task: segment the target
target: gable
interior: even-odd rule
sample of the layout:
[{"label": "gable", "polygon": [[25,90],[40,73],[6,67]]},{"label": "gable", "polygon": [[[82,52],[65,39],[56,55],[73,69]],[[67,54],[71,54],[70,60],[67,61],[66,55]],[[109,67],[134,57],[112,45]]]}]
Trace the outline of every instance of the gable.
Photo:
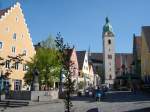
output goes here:
[{"label": "gable", "polygon": [[[27,58],[27,60],[35,54],[35,52],[31,37],[26,23],[25,22],[24,16],[22,12],[19,2],[12,7],[7,9],[3,14],[0,19],[0,42],[1,40],[4,44],[4,48],[5,53],[3,53],[3,54],[5,58],[8,54],[11,55],[11,47],[14,46],[16,47],[16,54],[21,54],[25,49],[27,52],[26,60]],[[13,36],[15,34],[16,34],[16,38],[14,41]]]}]

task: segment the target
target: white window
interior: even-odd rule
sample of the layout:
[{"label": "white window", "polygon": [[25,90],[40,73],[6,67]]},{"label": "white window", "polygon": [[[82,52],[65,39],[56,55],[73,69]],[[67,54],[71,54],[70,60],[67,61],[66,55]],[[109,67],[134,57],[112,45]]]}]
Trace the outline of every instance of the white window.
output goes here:
[{"label": "white window", "polygon": [[0,42],[0,49],[4,48],[3,47],[3,42]]},{"label": "white window", "polygon": [[23,50],[23,54],[26,56],[27,55],[27,51],[25,50]]},{"label": "white window", "polygon": [[14,83],[14,90],[16,91],[20,91],[22,86],[22,81],[20,80],[15,80]]},{"label": "white window", "polygon": [[5,64],[5,68],[10,68],[10,61],[8,60],[6,60]]},{"label": "white window", "polygon": [[15,65],[15,69],[18,70],[19,68],[19,62],[16,62]]},{"label": "white window", "polygon": [[17,36],[15,32],[13,35],[13,39],[16,40],[16,36]]},{"label": "white window", "polygon": [[12,46],[12,51],[14,54],[16,50],[15,46]]},{"label": "white window", "polygon": [[28,69],[27,65],[23,64],[23,71],[26,71]]}]

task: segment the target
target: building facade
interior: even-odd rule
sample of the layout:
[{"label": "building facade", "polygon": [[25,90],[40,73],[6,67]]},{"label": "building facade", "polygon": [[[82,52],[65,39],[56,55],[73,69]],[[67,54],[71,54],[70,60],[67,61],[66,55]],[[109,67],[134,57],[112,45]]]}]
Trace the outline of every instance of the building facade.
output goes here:
[{"label": "building facade", "polygon": [[141,76],[141,36],[136,36],[134,33],[133,38],[133,60],[134,64],[133,62],[134,67],[133,71],[135,75],[140,76]]},{"label": "building facade", "polygon": [[75,89],[79,88],[78,87],[78,83],[79,69],[78,64],[76,51],[74,47],[73,48],[68,50],[68,54],[70,58],[70,62],[72,63],[72,68],[71,66],[70,70],[72,73],[72,78],[71,76],[72,81],[76,82],[75,83]]},{"label": "building facade", "polygon": [[141,73],[142,77],[141,75],[143,81],[145,82],[143,83],[149,83],[150,85],[150,71],[149,66],[150,68],[150,62],[149,64],[150,60],[150,37],[149,39],[150,35],[150,26],[144,26],[142,27],[141,38],[142,36],[141,41]]},{"label": "building facade", "polygon": [[104,26],[103,27],[102,40],[103,38],[103,55],[104,63],[103,63],[105,78],[105,83],[109,85],[113,85],[114,84],[115,74],[115,51],[114,34],[112,28],[112,26],[111,26],[108,18],[106,18],[106,22]]},{"label": "building facade", "polygon": [[[26,89],[26,86],[24,86],[24,81],[23,79],[26,71],[26,67],[25,62],[30,60],[30,59],[35,53],[35,51],[33,45],[28,28],[27,29],[27,24],[25,23],[25,19],[21,8],[19,3],[16,3],[15,5],[6,9],[0,10],[0,55],[5,61],[5,67],[4,65],[1,69],[1,74],[2,76],[4,72],[12,66],[12,62],[11,64],[7,59],[9,55],[10,56],[14,57],[20,54],[25,54],[23,57],[24,60],[22,64],[21,63],[17,63],[8,78],[8,82],[11,86],[11,89],[14,90],[21,90]],[[2,85],[2,82],[1,83]]]},{"label": "building facade", "polygon": [[77,51],[77,56],[79,68],[79,74],[78,81],[79,83],[82,82],[84,83],[84,89],[85,89],[90,86],[93,85],[94,79],[93,65],[90,63],[89,62],[89,56],[88,52],[84,51]]}]

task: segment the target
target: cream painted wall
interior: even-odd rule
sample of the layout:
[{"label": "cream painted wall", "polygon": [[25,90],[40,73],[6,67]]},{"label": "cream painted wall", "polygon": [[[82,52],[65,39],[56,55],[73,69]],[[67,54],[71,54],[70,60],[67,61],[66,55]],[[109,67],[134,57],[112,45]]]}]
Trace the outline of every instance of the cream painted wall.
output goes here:
[{"label": "cream painted wall", "polygon": [[[18,3],[12,7],[8,11],[5,15],[1,17],[0,22],[0,41],[4,42],[3,43],[3,47],[0,51],[0,56],[4,58],[6,60],[8,55],[13,56],[24,53],[23,52],[23,50],[26,50],[28,55],[24,56],[24,60],[28,60],[29,61],[31,57],[35,54],[35,52],[31,38],[28,30],[27,25],[25,22],[24,16],[22,12],[22,10],[19,3]],[[13,73],[9,76],[11,84],[12,85],[11,88],[12,90],[14,87],[14,81],[15,79],[22,80],[24,85],[24,83],[23,79],[25,72],[23,70],[23,65],[20,64],[19,66],[19,70],[13,70]],[[16,48],[16,52],[14,53],[12,53],[12,46],[15,46]],[[13,39],[13,36],[15,32],[16,34],[16,40]]]}]

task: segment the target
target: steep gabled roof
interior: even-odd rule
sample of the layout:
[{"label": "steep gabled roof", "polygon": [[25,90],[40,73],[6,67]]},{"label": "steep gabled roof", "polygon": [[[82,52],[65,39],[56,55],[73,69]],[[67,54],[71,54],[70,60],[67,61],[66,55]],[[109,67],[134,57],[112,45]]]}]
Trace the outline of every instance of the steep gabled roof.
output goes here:
[{"label": "steep gabled roof", "polygon": [[142,31],[144,35],[146,42],[150,53],[150,26],[143,26],[142,29]]},{"label": "steep gabled roof", "polygon": [[8,8],[0,10],[0,19],[3,15],[4,17],[5,12],[6,14],[10,8]]},{"label": "steep gabled roof", "polygon": [[103,53],[90,53],[90,60],[95,63],[102,63],[103,61]]},{"label": "steep gabled roof", "polygon": [[79,70],[82,70],[83,65],[86,51],[77,51],[76,54],[77,52],[77,57],[79,68]]},{"label": "steep gabled roof", "polygon": [[134,54],[136,57],[136,54],[139,59],[141,55],[141,36],[138,36],[134,35],[133,44],[133,56]]}]

